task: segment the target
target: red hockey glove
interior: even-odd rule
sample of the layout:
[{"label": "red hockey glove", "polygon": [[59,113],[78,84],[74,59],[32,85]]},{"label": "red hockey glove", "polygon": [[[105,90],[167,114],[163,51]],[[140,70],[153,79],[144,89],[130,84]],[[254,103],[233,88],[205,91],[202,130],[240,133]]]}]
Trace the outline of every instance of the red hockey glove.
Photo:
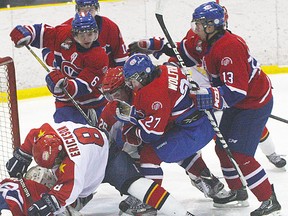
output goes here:
[{"label": "red hockey glove", "polygon": [[63,75],[61,71],[57,70],[54,70],[47,74],[46,78],[45,78],[47,85],[47,86],[49,90],[54,96],[58,98],[62,98],[65,97],[65,94],[64,94],[62,89],[67,87],[67,78]]},{"label": "red hockey glove", "polygon": [[154,38],[140,40],[132,43],[128,45],[128,51],[130,54],[130,55],[134,53],[138,53],[151,54],[155,52],[156,51],[161,51],[164,46],[164,38],[160,38],[152,37]]},{"label": "red hockey glove", "polygon": [[15,47],[19,48],[25,45],[29,45],[31,43],[32,39],[32,33],[29,28],[28,28],[24,26],[18,25],[11,31],[10,36],[12,41],[14,42],[15,46]]},{"label": "red hockey glove", "polygon": [[222,94],[223,96],[222,90],[221,88],[211,87],[209,88],[200,88],[197,90],[192,90],[190,91],[190,95],[194,101],[194,102],[199,110],[208,110],[214,108],[212,109],[222,110],[223,108],[223,99]]},{"label": "red hockey glove", "polygon": [[136,131],[137,130],[137,126],[130,124],[125,124],[122,131],[122,139],[126,142],[124,143],[128,143],[132,145],[138,146],[142,144],[142,140],[137,136]]}]

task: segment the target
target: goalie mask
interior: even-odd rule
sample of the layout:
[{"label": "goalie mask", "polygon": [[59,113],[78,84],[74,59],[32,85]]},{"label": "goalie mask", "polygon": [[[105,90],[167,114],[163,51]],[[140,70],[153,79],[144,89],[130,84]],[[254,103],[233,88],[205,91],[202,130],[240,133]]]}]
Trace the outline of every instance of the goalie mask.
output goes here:
[{"label": "goalie mask", "polygon": [[52,172],[49,169],[41,167],[37,165],[30,168],[27,172],[24,177],[29,180],[32,180],[39,183],[44,185],[48,187],[48,188],[52,188],[55,184],[56,182],[56,178]]},{"label": "goalie mask", "polygon": [[144,86],[148,84],[152,81],[154,76],[153,75],[155,68],[150,58],[146,55],[137,53],[129,57],[126,61],[123,67],[124,77],[125,77],[125,81],[129,87],[130,86],[132,89],[137,90],[135,87],[137,88],[134,81],[140,82],[139,83],[143,86]]},{"label": "goalie mask", "polygon": [[36,141],[32,148],[32,153],[35,161],[39,166],[44,167],[49,169],[56,165],[58,165],[62,162],[63,158],[64,151],[63,147],[63,143],[61,139],[55,135],[49,134],[45,134]]}]

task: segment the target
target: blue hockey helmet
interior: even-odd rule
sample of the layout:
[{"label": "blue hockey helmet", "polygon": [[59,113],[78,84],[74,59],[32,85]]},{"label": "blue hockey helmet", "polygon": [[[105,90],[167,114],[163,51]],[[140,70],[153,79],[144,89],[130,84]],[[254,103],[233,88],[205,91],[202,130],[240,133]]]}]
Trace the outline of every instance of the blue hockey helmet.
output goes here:
[{"label": "blue hockey helmet", "polygon": [[155,68],[151,60],[148,56],[144,54],[136,53],[129,57],[126,61],[123,67],[123,72],[125,79],[125,80],[134,79],[136,80],[143,85],[145,85],[150,82]]},{"label": "blue hockey helmet", "polygon": [[97,10],[99,8],[99,4],[98,0],[76,0],[76,8],[79,7],[91,6],[95,6]]},{"label": "blue hockey helmet", "polygon": [[192,22],[200,21],[201,22],[204,24],[204,27],[210,25],[210,26],[221,27],[225,25],[225,12],[222,6],[221,6],[215,2],[209,2],[201,5],[195,9],[192,15]]},{"label": "blue hockey helmet", "polygon": [[96,21],[92,15],[88,12],[87,14],[83,13],[76,13],[76,14],[72,22],[72,31],[74,35],[80,32],[97,32],[99,29],[96,23]]}]

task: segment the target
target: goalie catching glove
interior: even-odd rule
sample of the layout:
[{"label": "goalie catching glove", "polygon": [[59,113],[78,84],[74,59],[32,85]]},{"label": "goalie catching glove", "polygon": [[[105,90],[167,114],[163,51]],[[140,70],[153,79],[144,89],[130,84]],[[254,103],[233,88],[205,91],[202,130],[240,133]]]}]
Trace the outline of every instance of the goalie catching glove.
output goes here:
[{"label": "goalie catching glove", "polygon": [[194,102],[196,106],[199,110],[207,110],[211,109],[222,110],[223,108],[223,103],[224,103],[222,95],[223,95],[222,90],[221,88],[211,87],[209,88],[199,88],[196,90],[190,90],[190,95]]},{"label": "goalie catching glove", "polygon": [[144,118],[144,114],[141,112],[136,110],[136,108],[123,101],[118,100],[114,100],[117,101],[116,116],[116,118],[120,121],[125,123],[129,123],[129,122],[135,125],[138,125],[138,119]]}]

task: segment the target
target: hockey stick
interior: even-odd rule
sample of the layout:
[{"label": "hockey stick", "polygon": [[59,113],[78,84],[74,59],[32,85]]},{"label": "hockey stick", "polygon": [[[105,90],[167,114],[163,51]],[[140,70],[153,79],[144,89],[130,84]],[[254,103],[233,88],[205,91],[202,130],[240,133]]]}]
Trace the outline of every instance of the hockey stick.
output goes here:
[{"label": "hockey stick", "polygon": [[[75,100],[69,93],[65,88],[61,87],[62,90],[66,96],[70,99],[73,104],[82,115],[90,126],[95,126],[91,120]],[[46,65],[37,55],[31,48],[29,45],[25,45],[26,47],[35,58],[49,74],[50,72],[50,71],[48,67]]]},{"label": "hockey stick", "polygon": [[[28,188],[27,187],[24,181],[23,177],[21,173],[17,173],[16,175],[20,184],[21,187],[26,197],[27,198],[30,205],[31,206],[34,202]],[[41,216],[40,213],[37,213],[37,216]]]},{"label": "hockey stick", "polygon": [[[227,155],[233,166],[237,172],[243,186],[243,190],[245,188],[246,190],[247,183],[243,174],[233,156],[223,136],[220,131],[218,126],[213,117],[212,113],[213,112],[208,110],[204,110],[205,113],[212,126],[214,131],[219,139]],[[163,32],[175,54],[180,64],[182,69],[185,71],[187,76],[191,75],[188,71],[188,69],[185,64],[177,49],[177,48],[169,33],[167,28],[166,28],[161,10],[162,9],[161,4],[161,0],[158,0],[157,5],[157,7],[155,15],[157,20],[160,25]],[[199,85],[197,83],[193,82],[194,84]]]},{"label": "hockey stick", "polygon": [[23,189],[24,193],[30,204],[31,206],[34,202],[28,189],[24,181],[23,177],[21,173],[17,173],[17,175],[16,175],[18,179],[22,189]]},{"label": "hockey stick", "polygon": [[269,117],[276,120],[280,121],[284,123],[287,123],[288,125],[288,120],[282,118],[271,114]]}]

